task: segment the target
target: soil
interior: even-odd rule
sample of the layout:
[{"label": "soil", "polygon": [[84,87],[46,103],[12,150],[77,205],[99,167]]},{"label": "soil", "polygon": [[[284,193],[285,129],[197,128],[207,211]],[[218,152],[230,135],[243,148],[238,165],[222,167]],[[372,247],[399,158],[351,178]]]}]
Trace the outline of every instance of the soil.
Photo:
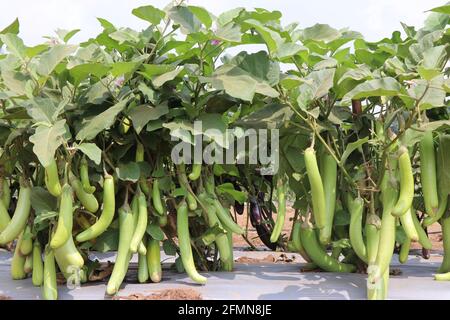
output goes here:
[{"label": "soil", "polygon": [[275,263],[276,260],[274,256],[273,255],[269,255],[263,258],[257,258],[245,257],[247,256],[240,257],[235,260],[236,263],[249,264],[269,263]]},{"label": "soil", "polygon": [[398,268],[393,268],[395,269],[391,269],[389,273],[392,276],[398,276],[402,275],[402,270]]},{"label": "soil", "polygon": [[115,300],[203,300],[202,295],[198,291],[191,289],[184,289],[178,288],[180,289],[169,289],[163,290],[147,295],[139,293],[133,294],[126,296],[117,296],[112,299]]},{"label": "soil", "polygon": [[114,264],[110,263],[102,263],[94,270],[89,275],[89,281],[91,282],[98,281],[102,281],[109,277],[112,273],[114,266]]},{"label": "soil", "polygon": [[249,264],[273,263],[290,263],[295,262],[295,256],[293,256],[289,257],[289,256],[283,253],[284,254],[281,254],[277,257],[271,254],[268,255],[262,258],[255,258],[243,256],[236,259],[235,261],[236,263]]}]

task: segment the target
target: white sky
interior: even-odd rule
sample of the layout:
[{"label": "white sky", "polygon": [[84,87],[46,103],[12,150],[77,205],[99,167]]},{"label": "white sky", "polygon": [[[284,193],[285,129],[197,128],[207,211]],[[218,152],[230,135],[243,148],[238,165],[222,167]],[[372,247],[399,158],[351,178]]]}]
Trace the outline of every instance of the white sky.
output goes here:
[{"label": "white sky", "polygon": [[[301,27],[307,27],[317,23],[326,23],[336,28],[348,27],[363,34],[367,40],[376,40],[390,36],[392,31],[401,29],[400,20],[408,25],[421,26],[426,16],[425,11],[434,7],[445,4],[447,0],[296,0],[188,0],[189,4],[202,6],[215,14],[237,7],[261,7],[270,10],[280,10],[283,14],[283,23],[287,24],[295,21],[299,22]],[[78,35],[73,38],[73,42],[85,40],[101,31],[101,28],[95,17],[106,18],[117,26],[126,26],[140,30],[147,24],[133,16],[130,11],[136,7],[148,4],[161,8],[167,4],[168,0],[12,0],[3,0],[0,13],[0,30],[13,21],[15,17],[19,18],[21,25],[21,35],[27,45],[34,45],[43,41],[42,35],[54,35],[53,31],[58,28],[67,29],[83,29]]]}]

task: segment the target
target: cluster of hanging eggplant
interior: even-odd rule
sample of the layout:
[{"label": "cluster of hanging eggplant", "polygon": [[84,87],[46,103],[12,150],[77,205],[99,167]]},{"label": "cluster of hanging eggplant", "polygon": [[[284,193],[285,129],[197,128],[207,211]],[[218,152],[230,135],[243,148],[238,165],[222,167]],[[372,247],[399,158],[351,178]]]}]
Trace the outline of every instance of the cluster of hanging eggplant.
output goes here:
[{"label": "cluster of hanging eggplant", "polygon": [[[408,259],[412,242],[418,242],[424,250],[429,250],[433,247],[426,231],[427,227],[437,222],[442,225],[444,252],[443,262],[435,276],[435,280],[450,280],[450,219],[448,215],[448,199],[450,191],[448,184],[446,171],[450,164],[450,135],[429,131],[425,133],[418,144],[419,156],[415,156],[413,146],[409,149],[399,143],[393,133],[389,130],[386,140],[389,146],[379,168],[379,192],[375,197],[373,193],[364,194],[357,189],[348,188],[342,192],[336,192],[338,165],[330,155],[322,152],[317,160],[315,147],[309,147],[304,153],[306,172],[310,186],[311,210],[295,218],[288,248],[301,254],[308,263],[307,268],[324,270],[330,272],[353,272],[360,268],[367,270],[368,275],[367,290],[368,299],[375,300],[387,299],[388,285],[391,260],[396,249],[396,233],[402,231],[406,237],[399,245],[399,263],[405,263]],[[351,214],[348,226],[333,225],[334,215],[338,206]],[[419,199],[423,200],[421,220],[416,206]],[[415,175],[412,162],[417,164],[419,174]],[[350,240],[348,245],[334,245],[346,240]],[[325,250],[333,243],[331,255]],[[416,194],[418,190],[415,185],[421,185],[420,194]],[[384,137],[384,132],[378,131],[379,137]]]},{"label": "cluster of hanging eggplant", "polygon": [[[8,211],[11,198],[10,179],[2,178],[1,184],[0,223],[0,245],[7,245],[17,239],[11,265],[11,274],[13,279],[24,279],[31,273],[34,285],[42,287],[42,298],[50,300],[58,299],[57,280],[58,268],[68,282],[82,283],[87,281],[86,255],[78,247],[86,242],[93,242],[110,227],[117,211],[119,226],[119,235],[117,255],[106,289],[107,295],[114,295],[118,292],[127,273],[132,256],[138,253],[138,280],[142,283],[149,281],[160,282],[162,277],[160,250],[161,241],[151,237],[147,230],[149,224],[154,223],[164,228],[168,223],[168,213],[170,208],[174,208],[176,219],[176,235],[179,254],[183,268],[193,281],[200,284],[206,283],[206,278],[198,273],[196,263],[199,254],[194,255],[191,243],[190,229],[192,226],[189,217],[201,217],[206,225],[203,229],[218,227],[220,231],[214,236],[214,242],[220,261],[220,270],[232,271],[234,264],[232,234],[243,234],[244,230],[233,220],[228,209],[223,206],[216,193],[214,175],[200,164],[191,165],[189,175],[184,164],[174,166],[174,178],[180,191],[174,196],[166,198],[171,207],[166,202],[164,196],[160,193],[159,180],[155,178],[140,178],[137,183],[119,183],[114,176],[104,172],[102,205],[100,206],[95,193],[99,187],[91,185],[87,160],[83,157],[75,174],[67,163],[60,180],[61,162],[58,158],[42,169],[46,175],[41,186],[57,199],[59,211],[48,227],[48,237],[42,237],[42,232],[35,231],[31,206],[32,180],[20,178],[20,187],[15,205],[15,210],[11,218]],[[136,147],[136,162],[144,162],[144,148],[139,142]],[[80,209],[90,215],[96,215],[101,207],[100,213],[93,224],[85,216],[73,213]],[[124,199],[119,208],[117,199]]]},{"label": "cluster of hanging eggplant", "polygon": [[[112,175],[104,172],[102,187],[102,206],[97,199],[99,186],[91,186],[87,160],[83,156],[76,171],[56,159],[43,168],[45,175],[42,186],[59,201],[56,218],[48,229],[48,237],[38,239],[33,231],[33,219],[31,207],[32,182],[40,179],[22,177],[3,177],[0,182],[0,245],[6,245],[17,239],[11,265],[12,279],[22,279],[31,274],[33,285],[42,287],[42,296],[46,299],[57,299],[57,269],[61,271],[67,281],[73,281],[73,276],[81,283],[87,281],[86,256],[77,246],[88,241],[94,241],[109,228],[117,210],[119,225],[119,240],[117,256],[106,290],[108,295],[116,294],[125,278],[133,254],[138,254],[138,282],[160,282],[162,277],[160,241],[151,237],[146,231],[151,222],[163,227],[168,224],[168,207],[173,207],[176,215],[176,235],[179,253],[184,270],[195,283],[206,284],[206,278],[197,272],[199,254],[193,251],[191,233],[197,221],[188,217],[200,218],[209,229],[217,227],[221,230],[213,239],[220,262],[220,269],[226,271],[234,270],[232,233],[241,235],[245,232],[234,220],[216,193],[215,177],[210,167],[201,164],[185,165],[173,165],[174,180],[179,191],[165,201],[156,178],[140,178],[137,183],[118,183]],[[308,263],[307,267],[332,272],[353,272],[362,265],[368,269],[368,299],[386,299],[391,259],[395,250],[397,227],[401,226],[407,239],[400,244],[399,259],[401,263],[406,263],[412,242],[419,242],[424,249],[432,249],[425,229],[437,221],[442,224],[444,248],[444,260],[436,276],[436,280],[450,280],[450,219],[447,214],[449,190],[445,172],[450,162],[450,135],[428,131],[419,143],[419,158],[396,140],[393,134],[387,135],[392,143],[378,171],[380,183],[378,196],[371,198],[350,187],[342,192],[337,191],[338,167],[333,157],[320,148],[318,157],[314,145],[304,151],[306,174],[310,188],[311,210],[295,216],[288,248],[301,254]],[[287,181],[280,175],[274,178],[278,207],[275,224],[267,223],[272,220],[271,208],[267,208],[263,191],[249,197],[249,219],[268,248],[276,249],[281,238],[286,216]],[[350,214],[349,226],[335,225],[335,213],[346,209]],[[81,208],[92,215],[102,210],[94,222],[74,214],[75,208]],[[414,202],[414,198],[423,198],[423,218],[419,219]],[[139,142],[136,146],[136,162],[144,161],[143,147]],[[416,195],[417,177],[421,184],[421,196]],[[413,163],[417,163],[420,174],[414,175]],[[235,211],[243,212],[243,206],[235,203]],[[116,194],[117,187],[124,191],[121,197]],[[349,245],[334,245],[347,239]],[[117,199],[124,200],[120,206],[116,205]],[[333,243],[331,255],[326,250]],[[13,196],[10,190],[19,190]],[[19,187],[11,188],[12,183]]]}]

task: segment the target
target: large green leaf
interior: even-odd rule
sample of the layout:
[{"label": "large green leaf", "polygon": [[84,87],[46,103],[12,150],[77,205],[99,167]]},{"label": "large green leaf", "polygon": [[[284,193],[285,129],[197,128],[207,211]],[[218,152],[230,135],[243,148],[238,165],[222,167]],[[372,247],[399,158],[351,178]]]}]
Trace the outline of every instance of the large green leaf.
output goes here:
[{"label": "large green leaf", "polygon": [[286,150],[283,151],[283,154],[287,161],[290,165],[292,168],[294,172],[299,173],[303,172],[305,169],[305,165],[304,156],[302,151],[305,147],[306,149],[306,144],[308,143],[307,138],[304,138],[304,148],[300,148],[292,146],[287,145],[283,146]]},{"label": "large green leaf", "polygon": [[69,70],[70,75],[72,76],[74,80],[74,84],[77,86],[82,81],[86,79],[89,75],[93,75],[98,78],[101,78],[107,74],[110,69],[110,67],[105,65],[101,63],[83,63],[85,64],[80,64],[75,66]]},{"label": "large green leaf", "polygon": [[274,104],[269,104],[242,118],[236,121],[236,125],[253,128],[278,128],[293,116],[293,110],[288,106],[283,105],[276,103],[272,103]]},{"label": "large green leaf", "polygon": [[203,134],[222,147],[228,148],[229,141],[226,136],[226,132],[227,126],[223,120],[221,115],[217,114],[208,113],[204,113],[199,116],[197,120],[201,121]]},{"label": "large green leaf", "polygon": [[340,37],[327,43],[327,47],[331,49],[329,50],[336,51],[340,48],[345,44],[354,40],[359,39],[363,39],[363,35],[360,33],[355,31],[347,30],[343,29],[345,30],[339,30],[340,34]]},{"label": "large green leaf", "polygon": [[311,102],[318,98],[325,96],[333,86],[333,82],[335,71],[335,69],[325,69],[311,72],[304,80],[304,82],[299,88],[299,95],[297,99],[297,102],[300,108],[306,110]]},{"label": "large green leaf", "polygon": [[443,35],[444,34],[442,30],[438,30],[436,31],[427,33],[419,39],[417,43],[412,43],[414,44],[410,45],[408,49],[410,56],[415,63],[419,63],[423,60],[425,51],[435,46],[435,43],[441,39]]},{"label": "large green leaf", "polygon": [[34,119],[38,123],[43,123],[48,125],[52,125],[56,121],[58,116],[64,108],[65,104],[66,103],[62,102],[57,106],[52,99],[46,98],[35,97],[31,102],[31,106],[30,104],[27,109],[29,116]]},{"label": "large green leaf", "polygon": [[414,124],[406,130],[404,134],[400,139],[402,144],[407,147],[412,147],[422,140],[425,133],[430,131],[438,133],[439,132],[444,132],[450,128],[450,120],[440,120],[438,121],[434,121],[423,124],[417,125],[419,124]]},{"label": "large green leaf", "polygon": [[409,96],[416,100],[420,109],[424,110],[436,107],[441,107],[445,105],[446,93],[444,87],[444,75],[439,75],[430,81],[422,80],[412,80],[413,85],[411,87],[408,91]]},{"label": "large green leaf", "polygon": [[167,239],[163,241],[163,245],[162,247],[165,254],[169,256],[175,256],[177,252],[177,248],[176,247],[172,240]]},{"label": "large green leaf", "polygon": [[31,189],[31,205],[37,214],[39,214],[42,212],[46,212],[53,211],[57,209],[57,198],[53,197],[45,188],[36,186]]},{"label": "large green leaf", "polygon": [[4,85],[10,90],[14,93],[20,96],[21,95],[25,95],[27,91],[26,88],[29,78],[22,73],[20,72],[11,71],[7,70],[1,70],[1,74]]},{"label": "large green leaf", "polygon": [[113,76],[116,77],[132,73],[137,70],[141,63],[139,62],[117,62],[112,65],[111,71],[110,71]]},{"label": "large green leaf", "polygon": [[431,12],[425,20],[423,30],[428,31],[434,31],[443,30],[448,23],[450,19],[450,17],[448,14],[444,14],[436,12]]},{"label": "large green leaf", "polygon": [[169,112],[167,105],[163,104],[154,107],[147,105],[140,105],[132,109],[128,113],[128,115],[131,119],[133,123],[133,126],[137,133],[139,134],[149,121],[158,119]]},{"label": "large green leaf", "polygon": [[74,36],[79,32],[82,30],[78,29],[68,30],[62,29],[58,29],[57,28],[56,33],[60,39],[61,39],[66,43]]},{"label": "large green leaf", "polygon": [[148,100],[149,101],[154,104],[156,103],[156,92],[148,87],[144,82],[141,82],[138,86],[139,91],[145,96]]},{"label": "large green leaf", "polygon": [[295,75],[289,74],[282,74],[280,80],[280,85],[284,88],[288,90],[291,90],[297,87],[303,83],[303,79]]},{"label": "large green leaf", "polygon": [[110,34],[109,33],[109,37],[115,40],[120,44],[127,43],[125,42],[133,43],[137,43],[140,41],[139,34],[138,32],[132,29],[128,28],[122,28],[118,30]]},{"label": "large green leaf", "polygon": [[184,69],[183,67],[179,67],[175,69],[166,73],[156,76],[152,79],[153,85],[156,87],[160,87],[165,84],[165,83],[174,79],[181,74]]},{"label": "large green leaf", "polygon": [[414,38],[416,34],[416,31],[414,27],[413,26],[409,26],[402,22],[400,22],[401,25],[406,35],[410,38]]},{"label": "large green leaf", "polygon": [[370,68],[366,65],[360,65],[355,69],[351,69],[344,73],[339,79],[337,83],[338,85],[345,81],[345,80],[350,79],[358,81],[365,80],[373,78],[372,72],[371,72]]},{"label": "large green leaf", "polygon": [[[27,112],[26,109],[22,108],[16,108],[16,109],[1,117],[1,119],[8,120],[26,120],[30,119],[30,117]],[[13,133],[14,135],[14,130]]]},{"label": "large green leaf", "polygon": [[154,25],[158,25],[165,16],[165,12],[161,10],[150,5],[146,5],[148,6],[143,6],[136,8],[132,10],[132,14],[139,18],[149,22]]},{"label": "large green leaf", "polygon": [[0,71],[7,70],[12,71],[18,68],[22,65],[23,61],[22,61],[17,57],[13,55],[4,53],[5,54],[0,54]]},{"label": "large green leaf", "polygon": [[5,44],[7,46],[8,52],[9,52],[17,57],[22,60],[24,60],[26,56],[26,47],[24,44],[23,40],[16,35],[11,33],[7,33],[9,34],[0,34],[0,38],[1,42]]},{"label": "large green leaf", "polygon": [[218,16],[217,21],[218,24],[222,26],[223,26],[229,23],[239,16],[245,9],[241,7],[238,7],[222,13]]},{"label": "large green leaf", "polygon": [[429,10],[429,11],[445,14],[450,15],[450,4],[446,4],[446,5],[441,6],[433,8],[434,9]]},{"label": "large green leaf", "polygon": [[156,76],[169,72],[174,70],[176,68],[174,66],[161,64],[162,65],[152,64],[143,64],[142,67],[144,69],[139,72],[138,73],[142,75],[151,80]]},{"label": "large green leaf", "polygon": [[277,51],[279,47],[284,41],[280,34],[277,32],[269,28],[264,25],[259,21],[253,19],[249,19],[244,22],[252,27],[260,34],[267,46],[270,52],[275,54]]},{"label": "large green leaf", "polygon": [[219,194],[223,194],[223,193],[231,195],[233,199],[237,201],[242,204],[244,204],[247,199],[247,195],[245,192],[239,191],[235,189],[233,184],[231,183],[223,183],[225,184],[218,185],[216,189]]},{"label": "large green leaf", "polygon": [[333,28],[326,24],[315,24],[314,26],[307,28],[303,29],[302,39],[305,40],[323,41],[327,42],[330,41],[335,40],[341,36],[341,33],[337,30]]},{"label": "large green leaf", "polygon": [[199,78],[204,82],[210,82],[213,87],[219,90],[223,90],[228,94],[233,97],[248,101],[252,101],[255,93],[260,93],[267,96],[276,97],[278,96],[278,92],[274,90],[271,86],[263,82],[259,82],[242,69],[231,66],[223,66],[217,70],[213,76],[208,78]]},{"label": "large green leaf", "polygon": [[109,30],[114,30],[112,31],[116,30],[115,26],[109,21],[103,18],[97,18],[97,19],[100,23],[103,28]]},{"label": "large green leaf", "polygon": [[208,28],[210,28],[212,25],[212,17],[210,13],[205,9],[203,7],[195,6],[188,6],[189,9],[197,18],[199,20]]},{"label": "large green leaf", "polygon": [[101,150],[96,144],[92,143],[83,143],[79,145],[78,144],[77,149],[81,151],[88,157],[96,164],[99,165],[101,161],[102,152]]},{"label": "large green leaf", "polygon": [[301,52],[307,51],[309,50],[305,47],[301,45],[294,43],[283,43],[279,45],[277,50],[274,55],[277,58],[281,60],[289,58],[296,55]]},{"label": "large green leaf", "polygon": [[278,63],[271,61],[269,57],[265,51],[260,51],[255,53],[249,54],[246,52],[241,52],[231,60],[227,62],[227,64],[234,65],[239,68],[243,70],[256,79],[262,81],[267,82],[271,86],[278,84],[280,77],[280,67]]},{"label": "large green leaf", "polygon": [[112,89],[111,86],[108,89],[108,85],[101,80],[100,80],[89,87],[88,92],[87,90],[86,95],[87,103],[96,104],[101,104],[108,99],[111,95],[110,90]]},{"label": "large green leaf", "polygon": [[439,72],[443,66],[448,58],[447,51],[447,46],[442,45],[440,46],[432,47],[426,50],[423,54],[424,58],[421,64],[425,69],[438,69]]},{"label": "large green leaf", "polygon": [[250,11],[246,11],[244,16],[246,19],[251,18],[249,19],[254,19],[264,24],[266,24],[270,25],[271,23],[276,24],[274,23],[279,23],[282,16],[282,14],[279,10],[272,11],[262,8],[254,8],[254,10]]},{"label": "large green leaf", "polygon": [[29,138],[30,142],[34,144],[33,151],[38,158],[41,164],[45,167],[49,166],[54,159],[55,152],[59,146],[64,142],[64,136],[67,136],[66,121],[64,120],[60,120],[51,125],[52,126],[41,125],[37,127],[34,134]]},{"label": "large green leaf", "polygon": [[[187,53],[189,49],[190,49],[194,46],[194,42],[172,40],[168,40],[165,44],[158,52],[162,55],[172,50],[176,51],[177,53],[181,55]],[[161,65],[159,66],[164,66],[169,67],[169,65]]]},{"label": "large green leaf", "polygon": [[180,25],[182,32],[187,34],[196,32],[200,30],[202,24],[201,22],[188,7],[182,6],[174,6],[168,11],[168,15],[170,19],[172,19],[174,23]]},{"label": "large green leaf", "polygon": [[164,239],[164,234],[160,227],[157,225],[153,223],[152,223],[148,225],[146,231],[152,238],[156,240],[163,241]]},{"label": "large green leaf", "polygon": [[337,226],[344,226],[349,225],[351,220],[351,216],[349,212],[347,210],[339,209],[338,209],[335,214],[333,224]]},{"label": "large green leaf", "polygon": [[139,165],[135,162],[129,162],[127,163],[122,163],[116,168],[116,172],[119,179],[124,181],[137,182],[140,176],[140,170]]},{"label": "large green leaf", "polygon": [[193,128],[193,124],[187,121],[177,120],[176,121],[167,123],[163,123],[162,127],[169,129],[170,131],[170,135],[174,138],[180,139],[181,141],[195,145],[195,141],[193,138],[194,129]]},{"label": "large green leaf", "polygon": [[344,165],[349,156],[357,149],[361,148],[361,146],[369,141],[369,139],[370,138],[366,137],[353,142],[348,144],[342,156],[340,161],[342,165]]},{"label": "large green leaf", "polygon": [[[19,21],[17,17],[13,22],[2,30],[1,29],[0,34],[13,34],[18,35],[20,26]],[[3,43],[0,39],[0,47],[4,46],[3,45]]]},{"label": "large green leaf", "polygon": [[319,55],[315,53],[310,53],[309,58],[310,63],[315,71],[332,68],[336,68],[338,63],[336,59],[325,56]]},{"label": "large green leaf", "polygon": [[115,105],[109,108],[105,111],[94,117],[86,121],[76,136],[76,140],[90,140],[96,137],[98,133],[102,131],[110,128],[113,124],[117,115],[124,109],[128,101],[129,100],[122,100]]},{"label": "large green leaf", "polygon": [[223,90],[228,94],[233,97],[248,101],[252,101],[255,93],[257,93],[271,97],[278,97],[278,92],[271,87],[279,83],[280,71],[278,63],[272,62],[268,57],[267,53],[260,51],[260,52],[249,54],[242,52],[217,69],[211,77],[200,77],[201,81],[211,83],[213,87],[219,90]]},{"label": "large green leaf", "polygon": [[57,44],[48,51],[43,54],[42,55],[39,61],[37,68],[38,73],[44,76],[49,76],[59,63],[68,56],[76,51],[77,46],[71,45],[61,45]]},{"label": "large green leaf", "polygon": [[95,245],[91,248],[94,250],[102,253],[106,252],[115,251],[118,249],[119,241],[119,232],[117,228],[110,228],[96,238]]},{"label": "large green leaf", "polygon": [[218,27],[215,33],[215,35],[218,39],[231,42],[240,42],[241,40],[241,29],[239,25],[232,23],[228,23],[227,25],[221,26]]},{"label": "large green leaf", "polygon": [[345,95],[342,100],[342,104],[350,104],[352,99],[358,99],[370,97],[389,96],[395,96],[399,94],[401,90],[401,86],[398,81],[393,78],[389,77],[385,77],[385,78],[370,80],[362,83],[358,85],[352,90]]},{"label": "large green leaf", "polygon": [[397,76],[398,75],[400,76],[405,74],[407,72],[407,68],[405,64],[396,56],[392,57],[394,58],[390,58],[385,61],[385,68],[387,72],[392,73]]},{"label": "large green leaf", "polygon": [[12,23],[0,31],[0,34],[9,34],[7,33],[16,34],[16,36],[19,32],[20,24],[18,18],[16,18]]}]

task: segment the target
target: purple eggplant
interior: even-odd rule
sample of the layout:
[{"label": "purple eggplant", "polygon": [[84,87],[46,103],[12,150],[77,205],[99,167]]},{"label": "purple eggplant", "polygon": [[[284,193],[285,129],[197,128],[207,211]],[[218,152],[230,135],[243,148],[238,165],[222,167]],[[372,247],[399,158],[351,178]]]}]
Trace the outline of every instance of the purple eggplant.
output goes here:
[{"label": "purple eggplant", "polygon": [[250,217],[253,226],[258,225],[260,225],[263,219],[261,214],[261,210],[259,205],[257,199],[253,197],[251,197],[250,200]]},{"label": "purple eggplant", "polygon": [[270,240],[271,234],[272,232],[268,226],[268,225],[264,224],[257,225],[255,228],[259,237],[264,244],[270,249],[274,251],[277,247],[277,243],[272,243]]},{"label": "purple eggplant", "polygon": [[234,208],[235,212],[240,215],[242,215],[244,212],[244,204],[242,204],[237,201],[235,201]]}]

